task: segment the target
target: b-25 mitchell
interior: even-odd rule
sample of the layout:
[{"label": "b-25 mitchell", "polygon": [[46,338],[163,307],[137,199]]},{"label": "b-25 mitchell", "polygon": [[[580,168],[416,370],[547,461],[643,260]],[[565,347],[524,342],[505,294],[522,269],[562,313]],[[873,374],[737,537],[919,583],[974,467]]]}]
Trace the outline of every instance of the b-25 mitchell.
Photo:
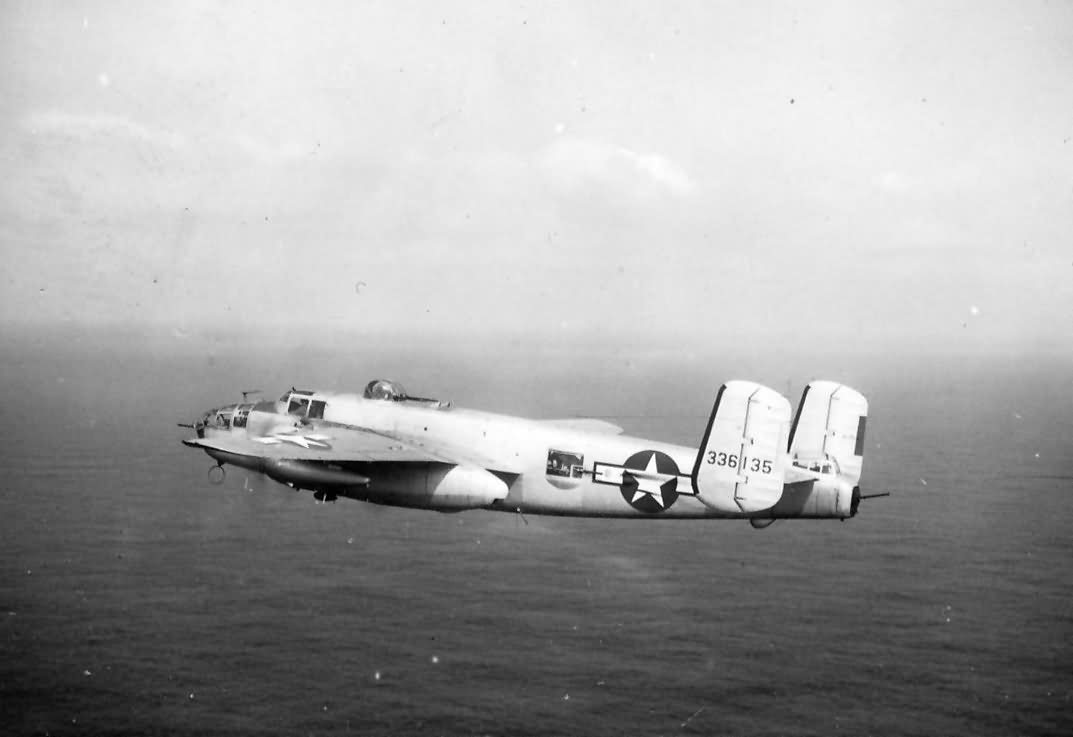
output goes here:
[{"label": "b-25 mitchell", "polygon": [[814,381],[807,386],[792,420],[789,400],[769,388],[747,381],[730,381],[720,388],[698,449],[627,436],[620,427],[599,419],[536,420],[457,408],[445,402],[408,395],[398,382],[371,381],[361,395],[292,389],[275,401],[234,403],[211,410],[190,426],[197,434],[183,443],[203,450],[216,462],[208,476],[221,483],[226,463],[261,474],[297,490],[311,490],[318,501],[334,501],[339,497],[388,505],[452,512],[473,509],[565,516],[640,518],[712,518],[747,519],[758,529],[784,518],[847,518],[856,515],[862,497],[860,484],[868,403],[859,392],[833,381]]}]

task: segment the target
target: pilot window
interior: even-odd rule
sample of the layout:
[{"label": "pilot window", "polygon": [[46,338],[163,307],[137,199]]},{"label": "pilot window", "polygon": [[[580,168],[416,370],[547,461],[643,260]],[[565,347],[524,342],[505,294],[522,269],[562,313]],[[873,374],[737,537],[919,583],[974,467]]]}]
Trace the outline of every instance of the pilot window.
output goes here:
[{"label": "pilot window", "polygon": [[583,454],[552,449],[548,450],[546,475],[573,478],[581,478],[583,474]]},{"label": "pilot window", "polygon": [[323,419],[326,403],[323,401],[315,400],[311,402],[308,413],[308,418],[313,419]]},{"label": "pilot window", "polygon": [[288,407],[288,414],[304,416],[310,401],[310,400],[307,398],[293,396]]}]

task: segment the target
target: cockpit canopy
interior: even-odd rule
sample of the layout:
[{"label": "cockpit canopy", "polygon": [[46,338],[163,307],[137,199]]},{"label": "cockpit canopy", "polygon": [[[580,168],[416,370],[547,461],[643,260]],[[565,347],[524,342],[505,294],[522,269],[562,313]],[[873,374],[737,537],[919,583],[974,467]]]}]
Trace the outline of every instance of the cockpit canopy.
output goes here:
[{"label": "cockpit canopy", "polygon": [[390,401],[402,401],[409,398],[403,386],[397,382],[377,379],[372,381],[367,384],[362,395],[366,399],[372,399]]},{"label": "cockpit canopy", "polygon": [[322,419],[326,402],[312,399],[313,392],[309,390],[301,390],[293,388],[291,390],[283,394],[277,402],[276,407],[277,412],[313,419]]}]

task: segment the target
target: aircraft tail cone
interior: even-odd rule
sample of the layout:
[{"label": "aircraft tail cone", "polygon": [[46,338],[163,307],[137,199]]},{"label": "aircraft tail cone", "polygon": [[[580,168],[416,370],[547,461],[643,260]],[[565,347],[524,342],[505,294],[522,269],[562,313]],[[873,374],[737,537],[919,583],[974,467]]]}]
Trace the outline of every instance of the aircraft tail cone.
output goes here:
[{"label": "aircraft tail cone", "polygon": [[862,494],[859,486],[855,486],[852,491],[851,510],[851,516],[856,516],[861,500],[890,496],[891,492],[885,492],[873,494],[865,495]]}]

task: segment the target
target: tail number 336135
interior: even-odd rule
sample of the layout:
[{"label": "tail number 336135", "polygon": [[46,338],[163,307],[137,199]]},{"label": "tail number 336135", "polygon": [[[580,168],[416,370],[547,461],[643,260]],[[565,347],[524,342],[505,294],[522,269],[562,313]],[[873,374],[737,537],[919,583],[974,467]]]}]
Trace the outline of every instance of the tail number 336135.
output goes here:
[{"label": "tail number 336135", "polygon": [[708,464],[733,468],[741,468],[748,471],[769,474],[772,472],[772,461],[767,459],[740,457],[735,454],[729,454],[725,452],[709,451],[706,458]]}]

